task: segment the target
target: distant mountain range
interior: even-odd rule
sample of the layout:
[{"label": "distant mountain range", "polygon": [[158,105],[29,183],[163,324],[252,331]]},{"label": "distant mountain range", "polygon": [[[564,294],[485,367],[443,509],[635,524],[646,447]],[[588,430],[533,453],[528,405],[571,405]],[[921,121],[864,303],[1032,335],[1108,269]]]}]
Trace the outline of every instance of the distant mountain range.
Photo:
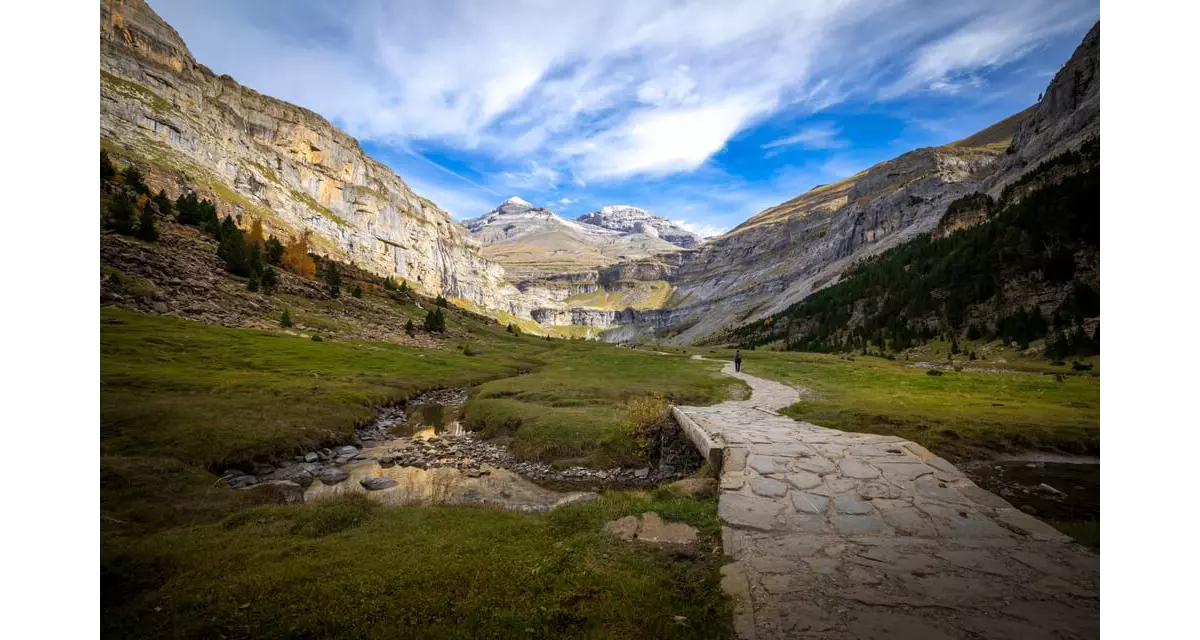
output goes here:
[{"label": "distant mountain range", "polygon": [[[909,152],[765,210],[717,238],[705,240],[664,217],[631,206],[607,206],[571,221],[514,196],[483,216],[457,224],[434,203],[416,193],[388,167],[367,156],[356,140],[313,112],[261,94],[196,62],[177,32],[141,0],[101,0],[100,39],[100,143],[114,161],[138,165],[151,187],[173,197],[190,190],[216,201],[220,212],[247,229],[256,219],[271,233],[284,238],[308,232],[314,253],[353,264],[379,276],[401,277],[422,293],[446,296],[462,306],[497,317],[517,317],[551,325],[583,325],[578,333],[620,340],[649,336],[680,343],[690,343],[780,313],[839,280],[857,264],[927,234],[942,237],[988,221],[988,210],[950,209],[976,193],[998,199],[1004,189],[1035,174],[1038,185],[1062,180],[1057,169],[1039,170],[1040,164],[1097,140],[1100,126],[1099,23],[1090,31],[1035,105],[958,142]],[[1099,291],[1098,271],[1080,261],[1083,284]],[[1058,308],[1057,288],[1037,304]]]}]

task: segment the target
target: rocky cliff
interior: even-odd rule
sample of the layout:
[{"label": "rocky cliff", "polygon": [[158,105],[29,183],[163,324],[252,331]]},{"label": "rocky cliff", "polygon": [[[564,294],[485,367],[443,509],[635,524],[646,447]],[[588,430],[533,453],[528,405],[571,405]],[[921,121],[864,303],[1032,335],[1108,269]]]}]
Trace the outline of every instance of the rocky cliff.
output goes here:
[{"label": "rocky cliff", "polygon": [[309,230],[317,252],[354,263],[376,274],[403,277],[420,291],[470,300],[482,307],[527,316],[530,310],[517,290],[506,281],[503,266],[483,258],[474,242],[435,204],[413,192],[395,172],[364,154],[357,141],[311,111],[258,93],[197,63],[176,31],[141,0],[101,0],[101,143],[114,157],[132,160],[146,168],[151,185],[174,194],[191,188],[220,202],[222,213],[233,213],[243,226],[258,217],[270,233],[286,236]]}]

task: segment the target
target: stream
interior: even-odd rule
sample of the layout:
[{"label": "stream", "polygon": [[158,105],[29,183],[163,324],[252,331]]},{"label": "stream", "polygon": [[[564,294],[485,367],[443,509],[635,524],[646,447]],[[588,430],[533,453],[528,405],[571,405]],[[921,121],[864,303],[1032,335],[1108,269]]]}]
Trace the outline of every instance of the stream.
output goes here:
[{"label": "stream", "polygon": [[1072,456],[1031,452],[1023,454],[1001,456],[994,459],[966,462],[957,466],[980,486],[1004,498],[1017,507],[1041,519],[1071,522],[1099,521],[1100,515],[1100,458],[1088,456]]},{"label": "stream", "polygon": [[653,467],[598,470],[580,466],[559,468],[544,463],[517,460],[500,441],[484,441],[465,428],[462,421],[468,395],[465,389],[447,388],[420,394],[403,405],[379,408],[373,421],[358,428],[350,444],[308,452],[280,466],[258,464],[250,474],[230,469],[221,477],[230,488],[247,489],[263,484],[272,484],[294,494],[291,501],[313,501],[347,493],[363,493],[385,504],[400,506],[434,505],[477,505],[530,513],[542,512],[567,504],[595,500],[599,489],[655,486],[662,482],[681,478],[700,466],[699,457],[678,433],[665,436],[660,459]]}]

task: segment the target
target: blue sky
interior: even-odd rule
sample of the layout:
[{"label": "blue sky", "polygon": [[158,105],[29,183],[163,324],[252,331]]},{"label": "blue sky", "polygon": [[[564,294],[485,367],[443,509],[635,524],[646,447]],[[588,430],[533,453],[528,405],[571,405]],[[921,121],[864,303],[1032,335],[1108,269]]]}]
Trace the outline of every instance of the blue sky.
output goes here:
[{"label": "blue sky", "polygon": [[639,205],[707,234],[730,228],[763,209],[913,148],[947,143],[975,132],[1031,104],[1099,16],[1099,2],[1082,0],[890,0],[703,2],[636,0],[558,2],[525,0],[425,1],[352,0],[341,4],[310,0],[245,2],[240,0],[150,0],[152,7],[178,30],[199,62],[263,93],[313,109],[358,138],[368,153],[393,167],[414,189],[461,219],[480,215],[513,194],[572,218],[607,204]]}]

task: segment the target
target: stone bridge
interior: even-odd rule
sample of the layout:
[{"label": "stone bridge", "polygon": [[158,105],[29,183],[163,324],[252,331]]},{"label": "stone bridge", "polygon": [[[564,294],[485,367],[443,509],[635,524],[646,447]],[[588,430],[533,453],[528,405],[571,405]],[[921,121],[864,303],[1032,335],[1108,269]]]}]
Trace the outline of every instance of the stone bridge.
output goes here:
[{"label": "stone bridge", "polygon": [[1061,533],[978,486],[948,462],[916,444],[897,437],[843,432],[793,420],[775,411],[797,401],[799,392],[789,386],[734,372],[732,362],[722,372],[746,381],[754,391],[749,400],[725,402],[711,407],[674,407],[674,414],[703,455],[720,467],[719,513],[724,522],[722,545],[733,561],[722,569],[724,589],[734,600],[736,629],[741,638],[905,639],[909,640],[1099,638],[1099,558]]}]

